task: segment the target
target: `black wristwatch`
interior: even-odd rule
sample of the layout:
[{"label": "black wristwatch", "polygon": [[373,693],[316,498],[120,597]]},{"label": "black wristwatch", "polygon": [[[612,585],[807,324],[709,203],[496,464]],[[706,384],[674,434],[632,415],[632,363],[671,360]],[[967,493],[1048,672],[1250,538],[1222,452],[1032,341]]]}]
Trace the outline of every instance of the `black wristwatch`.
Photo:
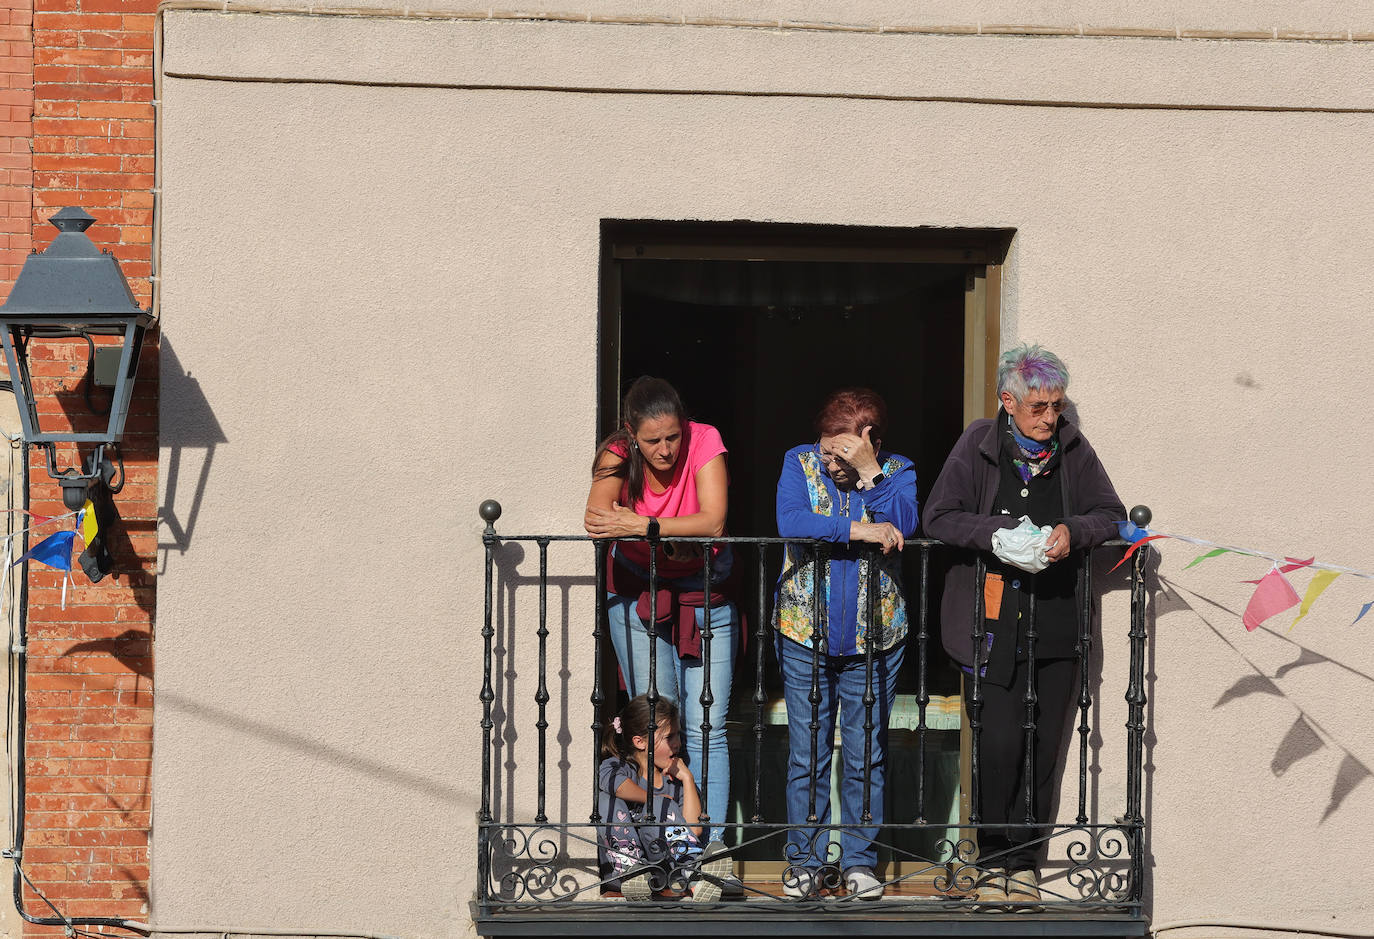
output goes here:
[{"label": "black wristwatch", "polygon": [[873,489],[885,479],[885,474],[881,471],[868,481],[868,488]]}]

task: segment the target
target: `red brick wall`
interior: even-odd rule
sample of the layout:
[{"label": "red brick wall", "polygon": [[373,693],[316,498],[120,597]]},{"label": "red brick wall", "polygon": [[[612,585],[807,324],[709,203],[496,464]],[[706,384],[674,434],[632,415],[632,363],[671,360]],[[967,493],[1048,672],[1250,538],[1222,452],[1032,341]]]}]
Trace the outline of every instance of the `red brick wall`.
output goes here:
[{"label": "red brick wall", "polygon": [[[68,915],[146,919],[147,909],[155,573],[157,356],[155,335],[145,348],[122,451],[129,482],[114,502],[122,518],[114,544],[115,574],[94,585],[78,569],[65,611],[60,608],[61,579],[48,568],[35,566],[30,576],[27,777],[25,868],[44,894]],[[5,191],[5,292],[16,271],[14,251],[46,246],[55,233],[46,219],[63,205],[78,205],[98,218],[88,235],[117,256],[141,306],[149,303],[154,142],[152,64],[155,0],[0,0],[23,8],[9,10],[1,68],[16,67],[3,100],[11,123],[3,166],[10,180]],[[85,372],[84,351],[33,363],[50,392],[73,388]],[[48,515],[64,512],[58,486],[48,478],[41,453],[31,460],[32,511]],[[25,908],[30,914],[47,917],[52,912],[26,887]],[[25,41],[32,6],[32,56]],[[53,933],[54,929],[29,926],[28,933]],[[26,123],[30,99],[33,113],[31,133]]]},{"label": "red brick wall", "polygon": [[0,125],[4,131],[0,139],[0,239],[0,278],[8,289],[31,246],[32,188],[32,158],[30,149],[33,71],[31,36],[32,0],[0,0]]}]

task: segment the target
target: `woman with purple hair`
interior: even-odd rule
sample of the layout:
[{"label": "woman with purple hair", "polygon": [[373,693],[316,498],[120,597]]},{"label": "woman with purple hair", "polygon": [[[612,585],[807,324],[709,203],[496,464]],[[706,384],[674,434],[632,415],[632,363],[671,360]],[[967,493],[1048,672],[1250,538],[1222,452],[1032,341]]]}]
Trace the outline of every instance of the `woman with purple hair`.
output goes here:
[{"label": "woman with purple hair", "polygon": [[[965,702],[969,702],[975,665],[980,677],[979,806],[979,901],[1031,905],[1040,899],[1035,866],[1043,856],[1055,781],[1055,770],[1067,739],[1066,720],[1078,683],[1079,566],[1071,553],[1101,544],[1117,534],[1116,522],[1125,518],[1125,509],[1092,446],[1064,416],[1068,371],[1059,357],[1037,345],[1021,345],[1002,354],[998,369],[999,410],[995,418],[976,420],[966,429],[948,457],[927,501],[924,523],[926,534],[956,548],[946,579],[941,612],[942,642],[965,673]],[[986,564],[982,648],[974,655],[975,561],[980,554]],[[1033,742],[1027,754],[1027,700],[1035,702]]]}]

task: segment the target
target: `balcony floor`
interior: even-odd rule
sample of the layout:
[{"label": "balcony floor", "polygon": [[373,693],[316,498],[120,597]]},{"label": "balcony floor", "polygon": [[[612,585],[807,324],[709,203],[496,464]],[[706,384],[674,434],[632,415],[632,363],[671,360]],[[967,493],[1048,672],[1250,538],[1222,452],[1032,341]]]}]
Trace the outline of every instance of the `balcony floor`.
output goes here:
[{"label": "balcony floor", "polygon": [[843,890],[825,891],[818,900],[781,902],[781,885],[775,880],[745,880],[745,897],[699,906],[674,893],[665,892],[651,901],[630,906],[617,894],[606,894],[599,900],[542,904],[494,904],[484,912],[474,901],[471,914],[480,936],[592,935],[639,936],[663,930],[677,939],[693,936],[817,936],[842,935],[1147,937],[1148,921],[1140,915],[1118,909],[1044,909],[1033,912],[971,906],[972,895],[940,893],[932,884],[915,879],[890,885],[881,901],[850,901]]}]

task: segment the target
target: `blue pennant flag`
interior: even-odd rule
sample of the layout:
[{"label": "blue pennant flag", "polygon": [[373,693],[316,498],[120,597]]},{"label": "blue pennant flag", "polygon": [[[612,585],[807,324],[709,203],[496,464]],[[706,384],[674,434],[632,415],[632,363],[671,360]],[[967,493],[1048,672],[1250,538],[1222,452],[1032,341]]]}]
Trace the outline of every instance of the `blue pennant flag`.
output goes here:
[{"label": "blue pennant flag", "polygon": [[1121,520],[1116,522],[1120,537],[1124,540],[1133,544],[1150,535],[1149,529],[1137,527],[1134,523],[1129,520]]},{"label": "blue pennant flag", "polygon": [[33,560],[59,570],[72,571],[72,550],[76,532],[72,530],[55,532],[41,541],[13,563],[18,564],[25,560]]}]

